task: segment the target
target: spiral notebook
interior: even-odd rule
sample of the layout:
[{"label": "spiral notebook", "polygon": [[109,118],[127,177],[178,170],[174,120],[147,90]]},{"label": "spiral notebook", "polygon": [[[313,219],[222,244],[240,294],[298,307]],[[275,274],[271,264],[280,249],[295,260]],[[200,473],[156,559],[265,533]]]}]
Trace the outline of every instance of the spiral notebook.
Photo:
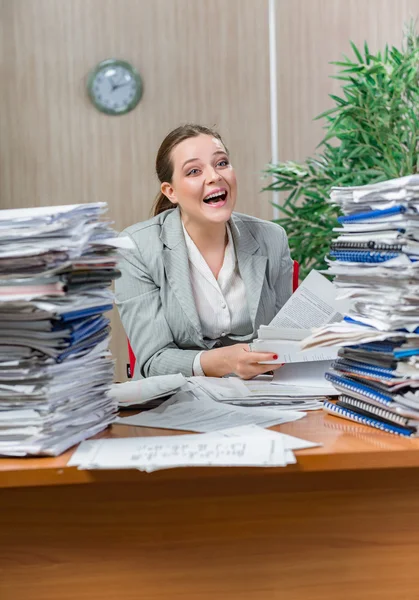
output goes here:
[{"label": "spiral notebook", "polygon": [[331,244],[331,251],[346,250],[356,250],[360,251],[362,250],[371,251],[376,250],[380,251],[401,252],[403,249],[403,244],[399,243],[390,244],[384,243],[379,243],[373,240],[365,242],[361,242],[341,241],[337,240]]},{"label": "spiral notebook", "polygon": [[382,263],[399,256],[400,252],[390,252],[368,251],[339,250],[332,250],[329,255],[338,261],[360,263],[372,263],[370,264]]},{"label": "spiral notebook", "polygon": [[339,392],[346,393],[360,400],[364,400],[366,401],[373,400],[385,406],[390,406],[394,401],[391,395],[382,391],[377,390],[367,385],[346,377],[335,375],[331,373],[326,373],[325,377]]},{"label": "spiral notebook", "polygon": [[396,425],[387,424],[375,418],[364,416],[352,410],[337,405],[331,402],[326,401],[323,406],[323,410],[330,414],[368,426],[378,429],[382,431],[402,436],[411,437],[416,433],[409,428]]},{"label": "spiral notebook", "polygon": [[410,212],[408,208],[404,205],[398,205],[390,208],[366,211],[338,217],[338,222],[342,224],[346,223],[365,222],[382,220],[383,221],[394,220],[408,212]]},{"label": "spiral notebook", "polygon": [[356,399],[346,395],[342,395],[336,403],[337,405],[367,417],[373,418],[391,425],[396,425],[411,429],[412,429],[415,433],[419,425],[419,412],[418,415],[418,419],[413,419],[367,402]]},{"label": "spiral notebook", "polygon": [[353,346],[339,349],[338,355],[343,358],[349,358],[361,362],[368,362],[368,364],[384,368],[394,369],[397,367],[397,363],[393,354],[393,351],[389,352],[382,352],[363,349],[362,345],[357,347]]},{"label": "spiral notebook", "polygon": [[333,369],[347,373],[351,373],[355,375],[378,378],[380,380],[387,381],[397,379],[396,371],[392,369],[377,366],[359,362],[349,359],[342,358],[335,361],[331,365]]}]

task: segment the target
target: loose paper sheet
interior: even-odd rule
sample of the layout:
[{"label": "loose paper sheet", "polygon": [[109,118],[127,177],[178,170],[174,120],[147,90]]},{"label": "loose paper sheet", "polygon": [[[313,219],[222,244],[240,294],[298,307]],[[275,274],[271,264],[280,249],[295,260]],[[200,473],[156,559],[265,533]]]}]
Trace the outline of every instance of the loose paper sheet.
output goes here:
[{"label": "loose paper sheet", "polygon": [[282,411],[271,408],[254,407],[248,408],[223,404],[212,400],[204,393],[199,398],[187,391],[180,391],[156,409],[129,417],[119,419],[118,423],[122,424],[188,431],[209,432],[241,425],[255,424],[265,427],[297,420],[305,416],[304,412]]}]

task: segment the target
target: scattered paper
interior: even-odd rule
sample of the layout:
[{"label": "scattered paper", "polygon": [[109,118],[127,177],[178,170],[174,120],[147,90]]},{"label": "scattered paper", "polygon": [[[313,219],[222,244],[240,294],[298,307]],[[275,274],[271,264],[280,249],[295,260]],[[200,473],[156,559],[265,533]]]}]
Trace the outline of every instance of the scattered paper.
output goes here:
[{"label": "scattered paper", "polygon": [[224,404],[214,401],[203,392],[200,395],[198,389],[193,392],[185,391],[180,391],[156,409],[129,417],[117,419],[119,424],[151,427],[184,431],[211,432],[236,426],[254,424],[266,427],[297,420],[305,416],[305,412],[285,411],[279,411],[274,408],[256,407],[243,407]]},{"label": "scattered paper", "polygon": [[183,386],[187,383],[187,380],[181,373],[171,375],[157,376],[113,385],[110,390],[110,395],[117,401],[120,408],[124,408],[143,405],[149,403],[150,401],[159,399],[175,393]]},{"label": "scattered paper", "polygon": [[93,440],[82,442],[68,462],[68,466],[76,466],[80,469],[136,469],[148,472],[175,467],[222,466],[282,467],[297,462],[292,450],[317,447],[318,444],[276,432],[266,430],[256,426],[244,426],[203,434],[184,435]]}]

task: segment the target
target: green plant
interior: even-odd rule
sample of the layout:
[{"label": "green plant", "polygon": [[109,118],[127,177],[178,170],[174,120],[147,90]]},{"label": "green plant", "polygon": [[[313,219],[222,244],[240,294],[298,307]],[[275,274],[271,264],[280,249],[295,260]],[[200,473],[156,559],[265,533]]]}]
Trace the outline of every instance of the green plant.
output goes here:
[{"label": "green plant", "polygon": [[383,52],[371,54],[366,42],[362,53],[351,41],[355,60],[345,57],[343,61],[330,63],[339,66],[339,73],[333,77],[343,81],[341,96],[329,95],[336,105],[316,118],[325,120],[326,135],[318,147],[320,152],[302,164],[287,161],[268,165],[265,171],[266,176],[272,177],[272,182],[264,190],[287,192],[286,198],[283,205],[276,205],[282,217],[275,221],[284,227],[288,234],[292,256],[300,263],[303,278],[311,268],[325,268],[325,260],[333,234],[332,230],[336,223],[338,209],[327,202],[332,186],[360,185],[419,172],[419,38],[412,24],[406,32],[402,49],[385,47]]}]

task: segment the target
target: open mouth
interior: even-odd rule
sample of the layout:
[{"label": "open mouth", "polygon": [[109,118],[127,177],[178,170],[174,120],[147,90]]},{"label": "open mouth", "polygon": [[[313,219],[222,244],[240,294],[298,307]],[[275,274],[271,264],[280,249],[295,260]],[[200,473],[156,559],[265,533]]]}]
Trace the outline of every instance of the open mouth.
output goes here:
[{"label": "open mouth", "polygon": [[224,205],[227,198],[227,191],[225,190],[220,190],[210,194],[203,199],[204,203],[210,206],[219,206]]}]

